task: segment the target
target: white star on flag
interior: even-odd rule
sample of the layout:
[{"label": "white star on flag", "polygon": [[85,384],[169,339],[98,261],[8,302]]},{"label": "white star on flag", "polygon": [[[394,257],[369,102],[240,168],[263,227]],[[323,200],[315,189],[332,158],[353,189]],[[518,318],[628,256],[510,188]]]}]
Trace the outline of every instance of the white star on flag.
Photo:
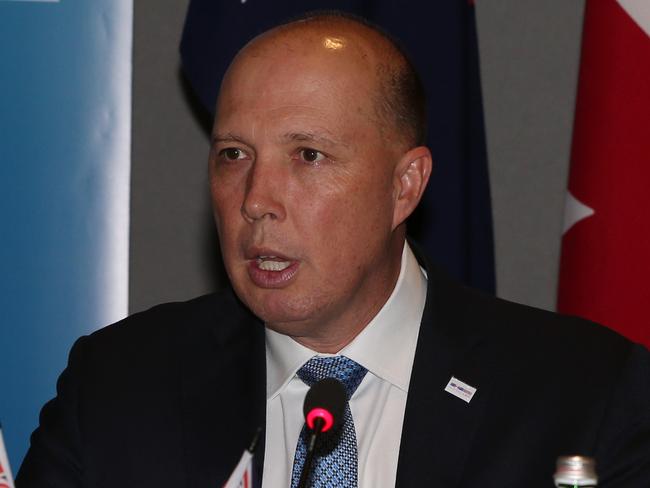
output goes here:
[{"label": "white star on flag", "polygon": [[565,205],[565,213],[563,233],[566,233],[574,225],[580,221],[593,215],[596,212],[591,208],[581,202],[572,195],[568,190]]}]

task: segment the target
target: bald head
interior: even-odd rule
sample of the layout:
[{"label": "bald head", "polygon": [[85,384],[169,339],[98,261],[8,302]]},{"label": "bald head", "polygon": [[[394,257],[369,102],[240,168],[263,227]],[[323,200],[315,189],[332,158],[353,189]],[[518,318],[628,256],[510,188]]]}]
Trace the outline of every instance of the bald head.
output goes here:
[{"label": "bald head", "polygon": [[386,36],[358,21],[327,14],[285,24],[256,38],[239,53],[222,81],[213,130],[210,163],[211,193],[224,264],[238,296],[269,328],[288,335],[315,351],[336,352],[356,336],[387,300],[399,274],[405,234],[405,221],[420,201],[433,165],[428,148],[417,144],[422,135],[421,97],[415,97],[417,78],[405,57]]},{"label": "bald head", "polygon": [[[366,79],[370,88],[365,95],[373,102],[375,120],[379,129],[385,134],[409,147],[425,144],[426,135],[426,113],[424,89],[416,71],[399,45],[384,32],[363,20],[344,13],[317,13],[307,15],[272,29],[255,38],[241,50],[231,65],[226,76],[244,59],[254,59],[274,51],[283,52],[286,57],[318,51],[329,51],[356,71],[352,76]],[[349,77],[351,70],[345,70]]]}]

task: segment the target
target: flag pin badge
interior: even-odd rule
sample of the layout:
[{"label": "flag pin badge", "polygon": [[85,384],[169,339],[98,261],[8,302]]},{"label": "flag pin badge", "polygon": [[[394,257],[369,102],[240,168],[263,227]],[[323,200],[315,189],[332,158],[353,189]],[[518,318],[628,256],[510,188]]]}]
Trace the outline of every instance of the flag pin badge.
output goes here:
[{"label": "flag pin badge", "polygon": [[470,402],[477,390],[476,388],[469,385],[452,376],[445,388],[445,391],[468,403]]}]

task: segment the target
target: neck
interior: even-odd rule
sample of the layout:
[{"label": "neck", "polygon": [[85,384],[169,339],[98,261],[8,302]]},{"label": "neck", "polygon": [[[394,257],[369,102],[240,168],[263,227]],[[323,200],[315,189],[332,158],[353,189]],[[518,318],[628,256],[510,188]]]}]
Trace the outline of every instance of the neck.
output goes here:
[{"label": "neck", "polygon": [[319,353],[335,354],[349,344],[372,320],[376,316],[387,301],[395,288],[400,272],[402,251],[406,241],[402,240],[390,251],[391,258],[381,272],[373,275],[370,279],[375,283],[384,283],[378,288],[368,285],[369,295],[354,303],[363,303],[365,307],[349,307],[330,319],[318,324],[312,324],[302,329],[310,331],[308,335],[291,335],[292,339],[304,346]]}]

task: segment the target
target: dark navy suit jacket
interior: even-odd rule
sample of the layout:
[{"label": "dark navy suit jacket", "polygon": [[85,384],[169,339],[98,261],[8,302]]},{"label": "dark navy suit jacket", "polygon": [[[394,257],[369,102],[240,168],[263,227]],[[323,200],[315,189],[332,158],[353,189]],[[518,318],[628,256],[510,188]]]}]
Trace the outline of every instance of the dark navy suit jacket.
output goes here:
[{"label": "dark navy suit jacket", "polygon": [[[571,454],[595,456],[603,487],[650,487],[650,355],[647,350],[598,325],[499,300],[464,287],[429,267],[428,295],[419,336],[406,410],[399,456],[397,487],[551,487],[556,456]],[[76,342],[57,387],[57,397],[44,407],[28,453],[17,477],[17,488],[66,487],[155,487],[220,488],[257,430],[265,424],[265,350],[263,326],[229,290],[183,303],[166,304],[132,316]],[[452,375],[478,389],[469,404],[444,391]],[[265,449],[274,449],[261,443],[255,455],[255,473],[259,487]]]}]

